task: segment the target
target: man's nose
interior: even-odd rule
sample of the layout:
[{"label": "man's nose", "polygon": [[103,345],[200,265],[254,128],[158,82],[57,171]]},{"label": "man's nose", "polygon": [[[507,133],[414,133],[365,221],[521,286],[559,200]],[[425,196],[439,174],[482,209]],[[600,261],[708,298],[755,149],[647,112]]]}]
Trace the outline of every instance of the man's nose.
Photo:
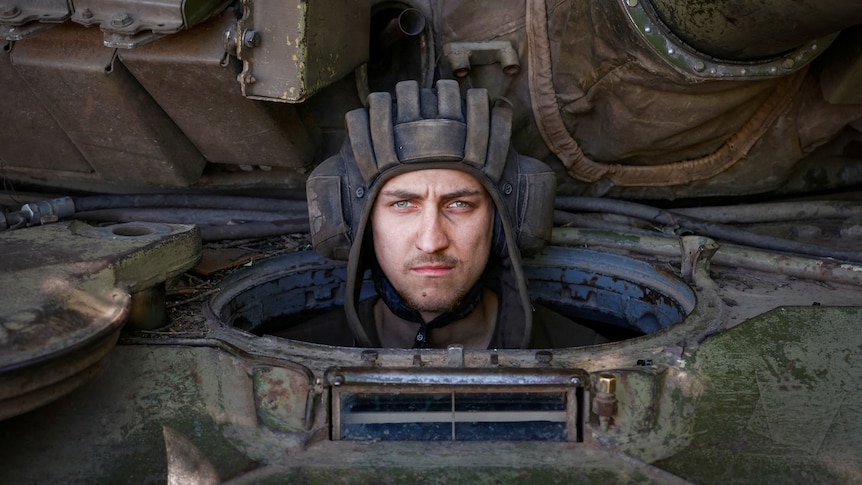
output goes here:
[{"label": "man's nose", "polygon": [[423,212],[418,230],[416,245],[418,249],[429,254],[440,251],[448,247],[449,241],[442,215],[436,209]]}]

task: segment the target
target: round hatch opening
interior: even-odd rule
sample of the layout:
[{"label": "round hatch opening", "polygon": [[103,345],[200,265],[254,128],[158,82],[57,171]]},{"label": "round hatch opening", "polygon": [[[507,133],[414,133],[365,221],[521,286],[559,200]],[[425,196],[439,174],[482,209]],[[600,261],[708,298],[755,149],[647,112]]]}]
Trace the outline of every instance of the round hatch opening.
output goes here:
[{"label": "round hatch opening", "polygon": [[[660,271],[648,263],[623,256],[574,248],[548,247],[540,256],[524,261],[532,299],[566,316],[595,329],[612,341],[620,341],[654,333],[683,321],[696,305],[695,292],[676,276]],[[210,308],[220,324],[259,335],[274,334],[281,330],[342,306],[346,274],[344,263],[326,260],[313,251],[304,251],[273,258],[233,274],[222,282],[221,290],[210,302]],[[374,296],[374,287],[367,280],[361,291],[361,298]]]}]

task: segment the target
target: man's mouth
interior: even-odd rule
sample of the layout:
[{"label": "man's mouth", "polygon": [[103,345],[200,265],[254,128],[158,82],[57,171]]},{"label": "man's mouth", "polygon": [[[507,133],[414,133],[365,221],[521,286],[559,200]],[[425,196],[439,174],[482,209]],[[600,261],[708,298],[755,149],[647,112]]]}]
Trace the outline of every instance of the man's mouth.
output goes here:
[{"label": "man's mouth", "polygon": [[433,277],[444,276],[448,274],[457,266],[459,262],[458,258],[446,255],[423,255],[409,260],[405,265],[407,269],[414,274],[422,276]]},{"label": "man's mouth", "polygon": [[431,265],[427,264],[413,267],[410,269],[415,273],[424,276],[442,276],[448,274],[453,268],[453,266],[447,265]]}]

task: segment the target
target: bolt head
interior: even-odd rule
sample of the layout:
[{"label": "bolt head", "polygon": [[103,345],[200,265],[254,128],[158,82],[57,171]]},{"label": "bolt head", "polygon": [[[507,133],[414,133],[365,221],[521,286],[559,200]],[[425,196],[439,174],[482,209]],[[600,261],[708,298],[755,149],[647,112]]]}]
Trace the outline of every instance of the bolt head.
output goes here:
[{"label": "bolt head", "polygon": [[132,18],[128,13],[122,12],[123,13],[118,13],[113,16],[110,24],[114,27],[125,27],[130,25],[134,22]]},{"label": "bolt head", "polygon": [[261,41],[260,37],[261,37],[259,33],[255,30],[246,30],[243,35],[243,42],[245,46],[249,48],[253,48],[259,46]]},{"label": "bolt head", "polygon": [[598,379],[597,388],[599,392],[610,394],[614,394],[616,385],[616,376],[612,374],[599,374]]}]

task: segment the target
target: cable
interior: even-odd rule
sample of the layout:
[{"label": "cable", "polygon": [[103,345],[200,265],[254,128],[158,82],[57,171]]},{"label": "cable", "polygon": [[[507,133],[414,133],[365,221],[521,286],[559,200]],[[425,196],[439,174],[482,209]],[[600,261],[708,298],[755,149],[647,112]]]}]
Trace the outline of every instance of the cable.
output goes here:
[{"label": "cable", "polygon": [[712,223],[699,219],[636,203],[611,199],[563,196],[556,199],[556,206],[559,210],[579,212],[601,212],[629,216],[670,227],[677,233],[689,231],[717,239],[754,247],[798,254],[857,262],[862,262],[862,253],[797,242],[759,234],[721,224]]}]

